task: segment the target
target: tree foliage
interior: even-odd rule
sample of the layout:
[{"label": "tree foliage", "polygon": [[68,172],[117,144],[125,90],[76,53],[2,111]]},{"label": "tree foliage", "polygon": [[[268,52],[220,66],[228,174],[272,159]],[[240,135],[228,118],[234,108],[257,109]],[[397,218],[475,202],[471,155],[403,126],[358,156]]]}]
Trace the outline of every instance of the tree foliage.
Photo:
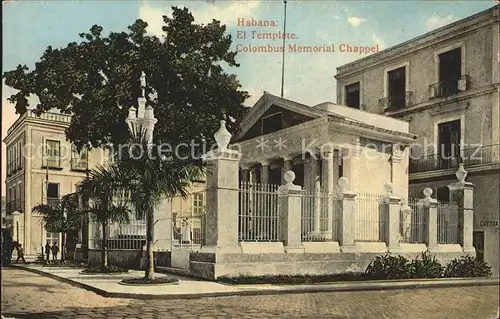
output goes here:
[{"label": "tree foliage", "polygon": [[241,86],[235,76],[224,71],[222,66],[239,67],[235,60],[236,52],[230,50],[231,36],[226,34],[226,27],[215,20],[206,25],[195,24],[192,14],[185,8],[173,7],[172,19],[164,15],[163,38],[146,34],[147,23],[139,19],[128,27],[128,32],[112,32],[105,36],[101,26],[93,25],[88,32],[80,34],[81,42],[72,42],[63,48],[55,49],[49,45],[32,71],[20,64],[16,69],[4,73],[5,83],[19,92],[8,98],[15,105],[17,114],[26,113],[30,94],[38,96],[40,102],[35,106],[35,113],[40,114],[55,108],[66,114],[73,114],[71,123],[66,136],[80,149],[89,142],[95,145],[124,143],[126,127],[125,120],[130,106],[138,107],[137,99],[141,94],[139,77],[142,71],[146,73],[147,84],[146,93],[151,96],[146,104],[153,106],[158,120],[155,130],[155,138],[174,143],[189,140],[201,141],[204,137],[209,143],[218,126],[218,121],[224,115],[236,119],[227,125],[234,131],[245,113],[243,103],[248,96],[247,92],[240,90]]}]

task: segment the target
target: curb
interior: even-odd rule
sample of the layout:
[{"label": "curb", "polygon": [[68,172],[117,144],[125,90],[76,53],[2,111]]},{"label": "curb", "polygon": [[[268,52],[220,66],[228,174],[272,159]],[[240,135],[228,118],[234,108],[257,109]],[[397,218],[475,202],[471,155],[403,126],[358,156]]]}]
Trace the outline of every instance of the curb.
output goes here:
[{"label": "curb", "polygon": [[157,299],[173,300],[178,299],[197,299],[215,297],[242,296],[288,294],[334,292],[378,291],[393,290],[416,289],[442,288],[457,287],[480,286],[491,286],[500,285],[500,277],[475,279],[463,278],[450,279],[446,280],[421,281],[390,283],[376,283],[350,284],[346,286],[335,286],[335,284],[300,285],[289,287],[281,287],[274,289],[251,289],[238,291],[222,292],[176,294],[157,295],[153,294],[119,293],[111,292],[69,279],[35,269],[12,264],[10,267],[20,269],[47,277],[80,288],[90,291],[107,298],[116,298],[146,300]]}]

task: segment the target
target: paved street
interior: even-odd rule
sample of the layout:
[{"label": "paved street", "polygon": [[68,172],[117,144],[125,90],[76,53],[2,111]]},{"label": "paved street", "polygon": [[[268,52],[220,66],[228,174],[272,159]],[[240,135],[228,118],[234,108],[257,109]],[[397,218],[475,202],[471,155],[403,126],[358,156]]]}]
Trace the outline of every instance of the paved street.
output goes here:
[{"label": "paved street", "polygon": [[499,286],[428,289],[399,291],[322,293],[296,294],[269,296],[255,296],[210,298],[189,300],[156,300],[152,301],[106,298],[85,290],[81,289],[35,274],[15,269],[2,269],[2,315],[6,317],[27,318],[189,318],[410,318],[495,318],[499,302]]}]

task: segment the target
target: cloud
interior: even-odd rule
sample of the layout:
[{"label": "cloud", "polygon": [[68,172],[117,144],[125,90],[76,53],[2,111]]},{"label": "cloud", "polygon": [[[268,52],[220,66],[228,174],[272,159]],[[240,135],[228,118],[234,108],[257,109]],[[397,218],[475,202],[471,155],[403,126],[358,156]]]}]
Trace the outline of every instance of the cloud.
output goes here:
[{"label": "cloud", "polygon": [[427,31],[433,30],[441,27],[451,23],[455,20],[454,19],[453,15],[442,16],[435,14],[433,16],[429,18],[426,22]]},{"label": "cloud", "polygon": [[[208,2],[198,2],[189,8],[194,17],[196,23],[210,23],[214,19],[218,20],[230,27],[236,25],[238,18],[248,18],[255,17],[258,9],[261,4],[261,1],[212,1]],[[164,7],[152,7],[145,3],[141,5],[139,12],[139,17],[148,23],[148,29],[150,33],[159,36],[163,36],[162,27],[164,24],[162,16],[164,15],[171,16],[171,7],[176,5],[170,3]],[[181,3],[179,6],[183,6]]]},{"label": "cloud", "polygon": [[354,27],[358,27],[359,25],[365,21],[365,19],[356,17],[349,17],[348,19],[348,23]]}]

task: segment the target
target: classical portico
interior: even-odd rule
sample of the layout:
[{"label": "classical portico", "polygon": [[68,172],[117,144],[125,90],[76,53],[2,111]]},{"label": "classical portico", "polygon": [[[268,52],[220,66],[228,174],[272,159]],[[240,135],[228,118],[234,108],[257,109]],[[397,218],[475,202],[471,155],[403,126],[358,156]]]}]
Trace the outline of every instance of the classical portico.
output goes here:
[{"label": "classical portico", "polygon": [[374,114],[331,103],[324,103],[312,107],[265,93],[251,109],[242,123],[240,132],[234,137],[232,146],[243,154],[240,163],[240,181],[245,182],[282,185],[284,172],[293,171],[296,175],[295,183],[310,191],[319,190],[330,193],[335,191],[337,180],[341,177],[348,177],[352,191],[378,192],[384,183],[393,183],[398,196],[407,197],[408,181],[407,167],[408,163],[408,146],[416,137],[408,131],[408,123],[381,115]]}]

